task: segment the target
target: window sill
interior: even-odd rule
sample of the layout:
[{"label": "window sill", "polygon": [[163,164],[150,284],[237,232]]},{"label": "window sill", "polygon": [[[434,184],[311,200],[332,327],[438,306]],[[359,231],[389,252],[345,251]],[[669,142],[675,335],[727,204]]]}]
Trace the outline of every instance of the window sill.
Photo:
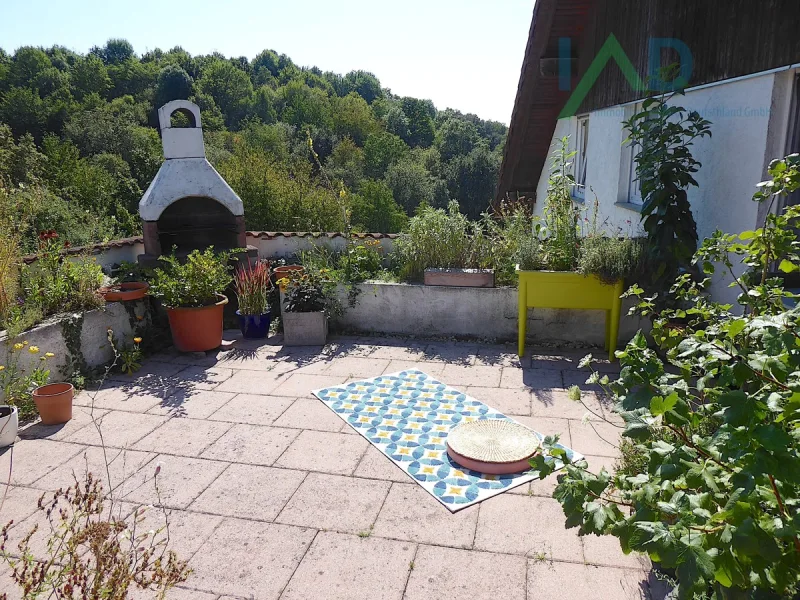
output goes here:
[{"label": "window sill", "polygon": [[638,213],[641,213],[642,205],[628,202],[615,202],[615,206]]},{"label": "window sill", "polygon": [[579,204],[584,204],[585,202],[585,198],[580,197],[573,195],[571,197],[572,201],[573,201]]}]

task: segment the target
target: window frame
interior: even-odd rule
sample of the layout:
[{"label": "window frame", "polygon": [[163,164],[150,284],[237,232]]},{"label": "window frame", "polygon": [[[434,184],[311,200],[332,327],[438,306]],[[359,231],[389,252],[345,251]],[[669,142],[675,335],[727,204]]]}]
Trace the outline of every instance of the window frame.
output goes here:
[{"label": "window frame", "polygon": [[576,145],[576,153],[574,159],[574,171],[575,183],[572,194],[573,198],[580,201],[584,201],[586,192],[586,178],[588,167],[588,147],[590,116],[589,114],[576,116],[576,133],[575,137]]}]

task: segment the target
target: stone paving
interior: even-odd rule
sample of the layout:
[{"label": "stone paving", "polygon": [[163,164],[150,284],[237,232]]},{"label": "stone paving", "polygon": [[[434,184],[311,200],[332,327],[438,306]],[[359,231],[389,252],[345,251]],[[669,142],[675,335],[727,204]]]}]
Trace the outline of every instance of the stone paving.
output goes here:
[{"label": "stone paving", "polygon": [[[190,579],[169,594],[170,599],[428,599],[432,598],[527,599],[549,598],[622,600],[662,598],[665,590],[643,557],[623,555],[615,538],[579,537],[574,529],[565,530],[563,511],[551,496],[556,478],[524,485],[453,515],[312,395],[310,390],[416,367],[542,432],[560,434],[563,442],[586,455],[590,467],[613,466],[619,430],[590,416],[592,423],[584,422],[585,409],[567,398],[566,385],[581,384],[590,407],[599,415],[611,416],[609,409],[576,366],[585,351],[536,349],[521,362],[511,346],[366,337],[336,337],[324,348],[282,348],[279,336],[258,344],[239,340],[227,351],[201,356],[166,353],[150,359],[135,376],[113,375],[99,392],[78,394],[73,421],[59,427],[27,426],[14,448],[11,484],[0,521],[16,520],[10,538],[18,539],[42,518],[34,509],[40,492],[68,485],[88,469],[108,483],[100,439],[90,411],[102,429],[114,497],[127,515],[140,505],[162,505],[169,513],[171,547],[194,568]],[[8,574],[0,568],[0,590],[12,590]],[[0,472],[8,473],[11,451],[0,455]],[[160,465],[157,496],[152,477]],[[600,366],[613,373],[613,363]]]}]

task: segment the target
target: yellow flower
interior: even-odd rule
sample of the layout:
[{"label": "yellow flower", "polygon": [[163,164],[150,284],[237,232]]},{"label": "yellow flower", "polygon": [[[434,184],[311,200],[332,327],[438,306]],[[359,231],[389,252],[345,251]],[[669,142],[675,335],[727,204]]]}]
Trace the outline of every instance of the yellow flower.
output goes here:
[{"label": "yellow flower", "polygon": [[1,371],[5,370],[5,366],[4,365],[0,365],[0,371]]},{"label": "yellow flower", "polygon": [[140,337],[134,337],[133,339],[134,343],[139,344],[142,342],[142,338]]},{"label": "yellow flower", "polygon": [[45,352],[45,357],[50,358],[54,357],[55,355],[55,354],[51,352],[47,352],[46,354]]},{"label": "yellow flower", "polygon": [[24,346],[24,344],[20,343],[15,343],[13,347],[14,350],[21,350]]},{"label": "yellow flower", "polygon": [[34,345],[33,345],[29,347],[28,350],[31,354],[37,354],[39,351],[39,347]]},{"label": "yellow flower", "polygon": [[30,343],[27,340],[25,341],[23,341],[23,345],[27,346]]}]

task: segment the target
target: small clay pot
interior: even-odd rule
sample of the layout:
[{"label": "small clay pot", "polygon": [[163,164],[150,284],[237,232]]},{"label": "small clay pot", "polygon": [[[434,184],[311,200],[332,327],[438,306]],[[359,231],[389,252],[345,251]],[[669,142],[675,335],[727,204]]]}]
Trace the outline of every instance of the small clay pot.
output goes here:
[{"label": "small clay pot", "polygon": [[38,388],[33,391],[33,399],[41,418],[42,425],[55,425],[68,422],[72,417],[72,406],[74,394],[74,387],[68,383],[53,383]]},{"label": "small clay pot", "polygon": [[203,352],[217,348],[221,345],[223,336],[223,308],[228,302],[228,297],[218,294],[220,300],[216,303],[208,306],[187,308],[167,308],[168,319],[175,348],[181,352]]},{"label": "small clay pot", "polygon": [[147,293],[150,286],[144,282],[125,282],[114,286],[102,287],[98,290],[99,292],[107,302],[122,301],[129,301],[138,300],[144,297]]}]

